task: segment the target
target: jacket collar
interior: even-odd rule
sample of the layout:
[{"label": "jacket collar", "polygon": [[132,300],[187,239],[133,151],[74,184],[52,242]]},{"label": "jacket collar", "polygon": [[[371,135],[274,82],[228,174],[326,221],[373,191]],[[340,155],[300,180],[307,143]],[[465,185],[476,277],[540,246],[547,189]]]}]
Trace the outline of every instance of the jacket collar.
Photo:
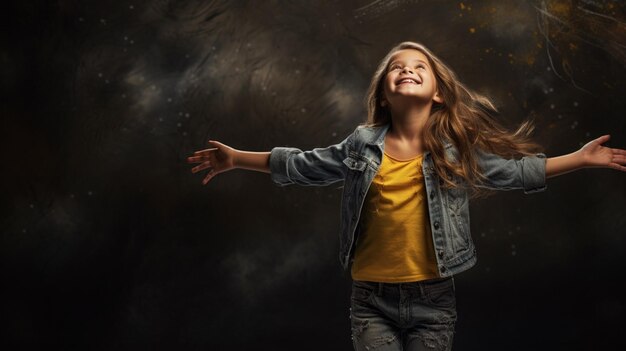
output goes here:
[{"label": "jacket collar", "polygon": [[369,127],[364,128],[367,132],[365,136],[366,138],[366,143],[372,145],[377,145],[383,149],[384,149],[384,144],[385,136],[389,129],[390,125],[389,123],[381,126]]},{"label": "jacket collar", "polygon": [[[373,145],[377,145],[382,152],[384,149],[384,144],[385,136],[389,129],[390,125],[388,122],[387,124],[380,126],[363,127],[364,131],[363,135],[366,141],[366,144]],[[448,141],[444,141],[444,146],[446,149],[452,147],[452,144]],[[426,151],[425,154],[430,153],[429,151]]]}]

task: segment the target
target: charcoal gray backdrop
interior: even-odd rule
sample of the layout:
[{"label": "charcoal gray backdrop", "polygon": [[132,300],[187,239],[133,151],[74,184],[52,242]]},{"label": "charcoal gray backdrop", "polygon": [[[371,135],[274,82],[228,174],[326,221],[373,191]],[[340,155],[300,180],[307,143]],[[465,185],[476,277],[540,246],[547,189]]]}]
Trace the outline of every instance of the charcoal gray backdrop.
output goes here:
[{"label": "charcoal gray backdrop", "polygon": [[[206,186],[201,186],[202,175],[191,173],[185,158],[213,138],[241,150],[268,151],[275,146],[293,146],[305,149],[337,143],[365,119],[363,97],[376,64],[393,45],[406,39],[423,43],[454,68],[463,82],[495,99],[505,125],[514,126],[530,116],[537,122],[536,138],[550,157],[570,152],[602,134],[612,134],[609,146],[626,148],[625,103],[626,24],[625,6],[618,1],[246,1],[26,1],[6,6],[2,45],[1,214],[2,343],[21,350],[61,344],[65,349],[118,350],[134,349],[175,350],[215,349],[351,350],[348,313],[350,280],[337,261],[341,183],[322,188],[274,185],[267,174],[238,170],[218,176]],[[587,169],[549,180],[547,193],[504,192],[472,204],[472,231],[478,248],[479,264],[456,278],[459,314],[455,350],[594,350],[624,348],[626,290],[622,283],[625,267],[626,175],[607,169]]]}]

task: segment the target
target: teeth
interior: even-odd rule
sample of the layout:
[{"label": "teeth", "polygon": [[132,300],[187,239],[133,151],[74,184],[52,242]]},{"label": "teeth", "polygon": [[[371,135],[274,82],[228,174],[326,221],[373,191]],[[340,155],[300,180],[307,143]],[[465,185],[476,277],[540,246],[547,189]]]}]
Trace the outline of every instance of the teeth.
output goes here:
[{"label": "teeth", "polygon": [[412,79],[404,79],[400,81],[399,84],[401,84],[407,82],[412,82],[416,84],[418,84],[417,81],[416,81]]}]

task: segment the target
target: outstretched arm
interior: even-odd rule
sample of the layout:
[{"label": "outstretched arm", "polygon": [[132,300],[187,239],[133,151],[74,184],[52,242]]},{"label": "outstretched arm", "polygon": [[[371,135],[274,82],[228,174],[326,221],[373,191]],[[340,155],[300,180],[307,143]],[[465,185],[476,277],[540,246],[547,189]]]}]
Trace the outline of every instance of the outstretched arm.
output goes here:
[{"label": "outstretched arm", "polygon": [[560,175],[576,170],[584,168],[611,168],[622,171],[626,171],[626,150],[606,147],[601,145],[609,140],[610,135],[604,135],[586,144],[579,150],[566,155],[556,157],[548,158],[546,162],[546,178],[554,177]]},{"label": "outstretched arm", "polygon": [[205,186],[215,175],[237,168],[269,173],[273,181],[282,186],[290,184],[311,185],[323,186],[339,181],[345,177],[346,167],[346,161],[354,133],[347,137],[340,143],[323,148],[318,148],[308,151],[304,151],[291,147],[275,147],[269,152],[255,152],[238,150],[217,141],[212,140],[208,141],[212,148],[197,151],[187,159],[189,163],[198,163],[199,165],[191,169],[193,174],[205,169],[210,169],[202,182]]},{"label": "outstretched arm", "polygon": [[270,152],[257,152],[243,151],[235,149],[217,141],[210,140],[209,143],[213,148],[196,151],[193,156],[187,158],[189,163],[199,163],[199,165],[191,169],[192,173],[196,173],[202,170],[210,168],[202,183],[205,185],[216,175],[236,168],[252,170],[261,172],[270,173],[269,162]]}]

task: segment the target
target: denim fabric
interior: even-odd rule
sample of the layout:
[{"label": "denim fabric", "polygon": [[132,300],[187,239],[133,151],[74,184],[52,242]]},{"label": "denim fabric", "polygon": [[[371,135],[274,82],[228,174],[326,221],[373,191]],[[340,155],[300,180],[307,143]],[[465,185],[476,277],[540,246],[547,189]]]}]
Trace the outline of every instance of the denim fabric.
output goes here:
[{"label": "denim fabric", "polygon": [[405,350],[418,351],[427,350],[432,351],[451,350],[457,316],[454,277],[443,278],[409,283],[382,283],[353,281],[350,314],[353,346],[356,351],[384,351]]},{"label": "denim fabric", "polygon": [[[269,163],[272,181],[281,186],[296,184],[308,186],[322,186],[344,181],[343,187],[340,217],[340,262],[347,271],[353,258],[354,246],[360,231],[359,220],[365,196],[375,175],[378,171],[384,150],[384,139],[390,124],[377,127],[358,126],[354,132],[338,144],[306,151],[291,147],[276,147],[271,150]],[[476,252],[470,233],[470,224],[468,194],[462,187],[447,189],[443,188],[433,166],[433,161],[429,151],[425,151],[422,166],[426,186],[430,224],[440,277],[444,277],[459,273],[473,266],[476,262]],[[501,190],[521,189],[527,194],[546,190],[545,173],[546,156],[542,153],[517,159],[508,159],[476,149],[477,161],[487,179],[481,186],[487,188]],[[450,142],[445,143],[446,158],[457,160],[458,152]],[[454,179],[457,183],[464,185],[461,179]]]}]

